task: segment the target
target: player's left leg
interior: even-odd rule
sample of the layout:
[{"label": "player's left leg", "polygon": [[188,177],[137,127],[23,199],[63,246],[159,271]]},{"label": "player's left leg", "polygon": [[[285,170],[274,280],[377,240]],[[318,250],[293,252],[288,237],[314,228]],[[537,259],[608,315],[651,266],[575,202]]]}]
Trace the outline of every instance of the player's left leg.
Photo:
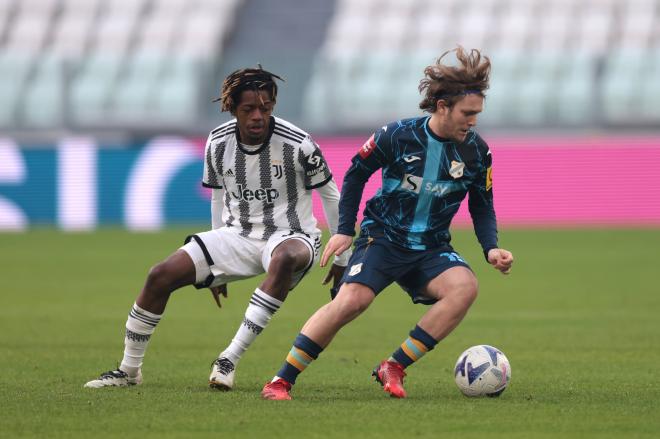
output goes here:
[{"label": "player's left leg", "polygon": [[[478,281],[468,266],[456,253],[449,255],[443,254],[435,261],[410,274],[409,278],[400,281],[416,303],[432,304],[397,350],[374,370],[373,374],[376,378],[392,396],[401,398],[407,396],[402,385],[405,374],[404,370],[434,348],[436,344],[447,336],[461,321],[476,298],[478,289]],[[428,274],[441,271],[424,286],[406,284],[407,279],[424,279],[424,273]]]},{"label": "player's left leg", "polygon": [[84,387],[90,388],[113,387],[123,387],[140,384],[142,380],[141,368],[150,339],[161,319],[170,296],[174,291],[182,287],[193,283],[195,279],[195,267],[193,261],[185,251],[179,249],[162,262],[156,265],[150,270],[145,283],[130,311],[125,325],[124,354],[121,363],[118,368],[101,374],[97,379],[87,382]]},{"label": "player's left leg", "polygon": [[254,292],[251,298],[242,323],[228,347],[224,350],[214,362],[209,382],[211,387],[221,390],[229,390],[233,387],[235,370],[238,363],[244,353],[268,324],[287,296],[289,291],[303,278],[318,256],[317,238],[299,234],[280,234],[273,237],[265,247],[262,262],[267,275],[264,281]]}]

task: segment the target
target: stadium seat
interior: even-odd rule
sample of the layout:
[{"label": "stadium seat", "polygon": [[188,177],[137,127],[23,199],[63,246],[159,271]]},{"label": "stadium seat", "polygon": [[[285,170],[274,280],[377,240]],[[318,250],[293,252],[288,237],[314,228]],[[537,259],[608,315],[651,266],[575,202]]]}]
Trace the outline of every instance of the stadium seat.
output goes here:
[{"label": "stadium seat", "polygon": [[127,60],[123,75],[119,79],[110,100],[110,105],[112,116],[115,120],[121,123],[133,122],[138,118],[148,118],[151,112],[150,104],[157,90],[166,62],[165,54],[158,54],[140,53]]},{"label": "stadium seat", "polygon": [[154,114],[160,121],[167,122],[175,126],[188,126],[196,120],[200,104],[199,86],[200,62],[193,59],[181,59],[176,63],[170,65],[163,78],[159,83],[154,93]]},{"label": "stadium seat", "polygon": [[116,56],[95,55],[89,58],[82,67],[78,75],[73,77],[71,87],[71,103],[70,108],[72,119],[76,124],[102,124],[108,114],[109,101],[117,78],[123,65],[123,58]]},{"label": "stadium seat", "polygon": [[561,124],[572,126],[578,126],[586,124],[595,120],[595,104],[597,97],[597,90],[594,80],[596,76],[596,57],[578,53],[562,59],[559,78],[556,83],[554,109],[555,118]]},{"label": "stadium seat", "polygon": [[22,101],[22,115],[21,122],[28,126],[42,128],[55,128],[63,124],[64,96],[63,80],[64,72],[64,62],[57,56],[48,56],[40,59],[39,64],[36,69],[34,79],[30,81]]},{"label": "stadium seat", "polygon": [[35,56],[20,52],[5,52],[0,54],[0,103],[0,126],[7,128],[17,125],[17,111],[20,104],[20,100],[27,76],[35,60]]},{"label": "stadium seat", "polygon": [[609,123],[628,123],[638,121],[641,108],[637,103],[641,101],[642,91],[640,83],[646,60],[644,52],[640,51],[624,51],[613,52],[606,61],[602,82],[602,102],[605,121]]}]

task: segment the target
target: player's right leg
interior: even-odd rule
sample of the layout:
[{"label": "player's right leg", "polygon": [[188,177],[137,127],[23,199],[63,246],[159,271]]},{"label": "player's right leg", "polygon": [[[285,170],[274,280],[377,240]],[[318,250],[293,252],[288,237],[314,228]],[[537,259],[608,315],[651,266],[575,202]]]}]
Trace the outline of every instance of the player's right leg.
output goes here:
[{"label": "player's right leg", "polygon": [[322,351],[331,341],[340,329],[359,315],[374,301],[375,294],[372,289],[363,284],[357,283],[345,283],[341,287],[335,299],[322,307],[307,321],[294,343],[283,365],[271,382],[267,383],[261,392],[263,399],[278,400],[290,399],[289,392],[297,377]]},{"label": "player's right leg", "polygon": [[192,284],[195,280],[195,267],[191,258],[184,250],[178,250],[167,258],[164,262],[159,263],[150,270],[143,288],[130,311],[126,323],[124,356],[120,365],[117,369],[102,373],[97,379],[87,382],[84,386],[89,388],[112,387],[124,387],[141,384],[142,380],[141,367],[149,340],[161,318],[171,293],[181,287]]},{"label": "player's right leg", "polygon": [[403,379],[406,375],[404,370],[419,360],[429,352],[459,324],[476,297],[478,286],[477,280],[467,264],[455,252],[451,258],[446,257],[447,253],[430,255],[416,264],[416,268],[405,277],[399,280],[399,284],[406,289],[415,303],[425,303],[431,306],[399,347],[392,354],[389,359],[381,362],[374,370],[373,374],[378,382],[382,384],[384,390],[394,397],[401,398],[407,397],[403,385]]},{"label": "player's right leg", "polygon": [[238,363],[246,351],[267,326],[275,314],[283,304],[288,294],[302,278],[313,264],[318,255],[315,245],[315,237],[294,233],[280,232],[271,237],[263,249],[261,256],[262,267],[268,274],[260,286],[255,289],[247,308],[242,322],[230,343],[213,363],[212,371],[209,380],[210,387],[220,390],[232,390],[234,383],[235,371]]}]

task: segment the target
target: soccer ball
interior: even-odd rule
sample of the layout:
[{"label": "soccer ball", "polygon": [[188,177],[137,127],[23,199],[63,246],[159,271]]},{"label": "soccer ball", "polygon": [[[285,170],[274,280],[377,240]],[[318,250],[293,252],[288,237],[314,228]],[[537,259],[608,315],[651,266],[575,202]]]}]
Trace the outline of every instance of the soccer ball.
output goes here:
[{"label": "soccer ball", "polygon": [[456,384],[463,394],[470,397],[484,396],[495,397],[499,396],[506,388],[511,378],[511,369],[508,360],[504,354],[498,349],[488,345],[478,345],[469,348],[460,355],[456,364],[454,372]]}]

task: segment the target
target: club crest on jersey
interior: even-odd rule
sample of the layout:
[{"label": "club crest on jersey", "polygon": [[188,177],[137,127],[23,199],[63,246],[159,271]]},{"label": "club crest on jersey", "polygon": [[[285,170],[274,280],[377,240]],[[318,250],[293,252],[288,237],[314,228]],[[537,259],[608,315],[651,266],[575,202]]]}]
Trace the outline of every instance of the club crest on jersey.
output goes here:
[{"label": "club crest on jersey", "polygon": [[450,171],[449,169],[449,174],[455,179],[461,178],[463,175],[464,170],[465,166],[465,163],[461,162],[452,161],[451,164]]},{"label": "club crest on jersey", "polygon": [[373,134],[364,144],[359,150],[359,154],[362,159],[366,159],[373,151],[376,147],[374,136]]},{"label": "club crest on jersey", "polygon": [[255,200],[260,201],[264,201],[269,204],[272,204],[279,196],[279,191],[274,188],[259,188],[255,190],[252,190],[243,186],[242,184],[238,184],[237,189],[238,193],[232,192],[231,191],[231,195],[235,198],[239,200],[250,201]]},{"label": "club crest on jersey", "polygon": [[363,263],[352,265],[349,272],[349,276],[354,276],[360,273]]},{"label": "club crest on jersey", "polygon": [[281,179],[283,175],[283,166],[280,164],[272,164],[271,166],[273,169],[273,177],[277,179]]}]

